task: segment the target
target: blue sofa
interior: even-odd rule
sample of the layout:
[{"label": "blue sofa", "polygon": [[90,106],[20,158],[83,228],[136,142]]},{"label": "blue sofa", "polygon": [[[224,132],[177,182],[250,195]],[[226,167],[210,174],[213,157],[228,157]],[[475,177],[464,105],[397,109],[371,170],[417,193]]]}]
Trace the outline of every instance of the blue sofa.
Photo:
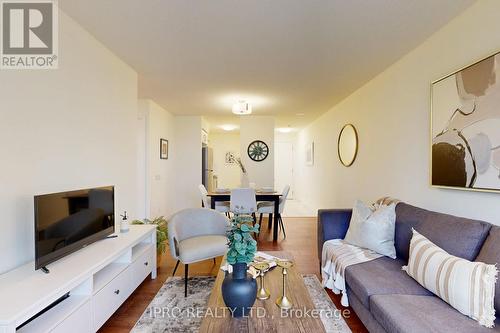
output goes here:
[{"label": "blue sofa", "polygon": [[[481,326],[475,321],[463,315],[420,285],[400,268],[408,262],[409,246],[413,228],[449,253],[472,261],[476,260],[492,264],[500,263],[500,227],[484,222],[429,211],[400,202],[396,207],[396,220],[395,243],[397,259],[384,257],[368,262],[347,267],[345,277],[350,305],[370,332],[422,332],[485,333],[500,332],[500,319],[495,322],[495,328],[489,329]],[[343,239],[349,226],[352,210],[342,209],[329,209],[318,211],[318,249],[320,264],[323,243],[331,239]],[[500,306],[500,286],[497,280],[495,299],[495,307],[498,317]]]}]

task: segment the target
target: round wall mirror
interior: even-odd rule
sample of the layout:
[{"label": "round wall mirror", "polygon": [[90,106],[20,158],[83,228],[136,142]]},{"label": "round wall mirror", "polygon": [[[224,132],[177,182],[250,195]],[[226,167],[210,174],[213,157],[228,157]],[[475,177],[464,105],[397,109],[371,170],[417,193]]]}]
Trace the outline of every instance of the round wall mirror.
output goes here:
[{"label": "round wall mirror", "polygon": [[356,158],[358,150],[358,137],[357,132],[355,128],[352,124],[346,124],[342,129],[339,135],[338,142],[338,152],[339,158],[342,164],[347,167],[351,166],[354,162]]}]

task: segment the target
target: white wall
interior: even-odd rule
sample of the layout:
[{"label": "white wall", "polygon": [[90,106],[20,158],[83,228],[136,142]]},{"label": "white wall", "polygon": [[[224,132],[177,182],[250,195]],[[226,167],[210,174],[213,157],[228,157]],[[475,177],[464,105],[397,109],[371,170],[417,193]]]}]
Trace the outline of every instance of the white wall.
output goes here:
[{"label": "white wall", "polygon": [[225,164],[225,153],[230,151],[235,153],[235,156],[240,156],[240,137],[239,133],[231,133],[211,132],[209,136],[209,145],[213,150],[213,166],[214,172],[218,177],[218,187],[223,188],[232,188],[239,187],[241,182],[240,177],[240,169],[237,164]]},{"label": "white wall", "polygon": [[[390,195],[421,207],[468,217],[477,218],[500,224],[500,194],[483,193],[431,188],[429,184],[430,115],[429,107],[430,93],[430,82],[488,55],[500,49],[500,21],[497,16],[500,11],[500,0],[482,0],[475,4],[414,50],[318,119],[299,134],[296,182],[296,193],[301,200],[316,208],[351,207],[356,197],[369,202],[381,196]],[[353,123],[359,131],[360,147],[358,158],[352,167],[344,168],[337,159],[337,137],[341,128],[346,123]],[[304,166],[304,147],[312,139],[315,143],[315,165],[311,167]]]},{"label": "white wall", "polygon": [[106,185],[116,185],[116,214],[126,209],[133,218],[144,207],[139,188],[138,137],[140,131],[137,110],[137,75],[132,69],[110,52],[65,14],[61,12],[59,20],[59,70],[6,70],[0,72],[0,150],[1,154],[0,173],[0,211],[2,215],[0,223],[0,272],[4,272],[34,258],[33,195],[38,194]]},{"label": "white wall", "polygon": [[[249,181],[255,183],[257,187],[268,186],[274,186],[274,133],[275,121],[274,117],[264,116],[242,116],[240,119],[240,148],[242,161],[248,173]],[[268,145],[270,151],[268,156],[264,161],[256,162],[249,158],[247,152],[248,145],[255,140],[260,140],[264,142]]]},{"label": "white wall", "polygon": [[288,133],[275,132],[275,159],[274,164],[275,176],[274,189],[281,192],[286,184],[290,185],[290,191],[288,196],[289,200],[294,198],[295,186],[294,182],[296,178],[293,176],[295,165],[295,161],[297,158],[296,154],[297,138],[297,132],[293,131]]},{"label": "white wall", "polygon": [[198,187],[202,181],[202,145],[201,140],[202,118],[199,116],[175,116],[175,145],[170,146],[172,152],[175,159],[175,187],[176,211],[186,208],[201,207],[201,201]]},{"label": "white wall", "polygon": [[[160,216],[168,217],[174,213],[175,209],[175,157],[173,149],[176,145],[174,137],[175,133],[175,117],[170,113],[151,100],[139,100],[140,112],[144,115],[146,139],[145,145],[146,149],[145,153],[146,159],[145,176],[146,192],[145,190],[146,204],[145,216],[149,218]],[[168,159],[160,159],[160,139],[168,139],[169,147]]]}]

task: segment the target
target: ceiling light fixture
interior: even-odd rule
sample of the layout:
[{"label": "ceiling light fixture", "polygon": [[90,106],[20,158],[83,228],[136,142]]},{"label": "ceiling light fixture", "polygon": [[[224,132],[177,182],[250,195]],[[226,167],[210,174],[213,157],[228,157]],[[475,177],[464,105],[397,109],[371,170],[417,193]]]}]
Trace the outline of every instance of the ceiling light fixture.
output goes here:
[{"label": "ceiling light fixture", "polygon": [[220,125],[220,128],[225,131],[232,131],[237,129],[238,127],[237,125],[231,124],[223,124],[225,125]]},{"label": "ceiling light fixture", "polygon": [[252,108],[250,104],[247,102],[242,100],[232,105],[232,111],[234,114],[241,115],[247,115],[252,113]]},{"label": "ceiling light fixture", "polygon": [[290,127],[286,127],[282,128],[277,128],[277,131],[281,133],[288,133],[292,132],[293,129]]}]

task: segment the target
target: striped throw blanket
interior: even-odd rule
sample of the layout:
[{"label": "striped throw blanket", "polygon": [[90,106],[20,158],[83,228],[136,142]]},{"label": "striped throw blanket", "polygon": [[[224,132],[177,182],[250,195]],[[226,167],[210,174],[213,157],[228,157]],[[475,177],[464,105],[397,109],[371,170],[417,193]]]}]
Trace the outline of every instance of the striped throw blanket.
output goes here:
[{"label": "striped throw blanket", "polygon": [[345,270],[348,266],[374,260],[383,256],[371,250],[358,247],[350,244],[341,239],[327,240],[323,245],[322,258],[322,282],[323,286],[330,289],[336,294],[342,293],[341,302],[342,306],[349,306],[349,303],[346,291],[345,274]]}]

